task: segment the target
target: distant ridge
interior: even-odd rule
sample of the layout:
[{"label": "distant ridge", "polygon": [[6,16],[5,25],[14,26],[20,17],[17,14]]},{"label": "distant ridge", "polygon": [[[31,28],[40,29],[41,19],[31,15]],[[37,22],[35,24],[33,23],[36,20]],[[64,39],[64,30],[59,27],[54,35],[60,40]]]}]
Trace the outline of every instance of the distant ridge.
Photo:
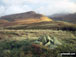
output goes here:
[{"label": "distant ridge", "polygon": [[45,22],[49,21],[53,21],[53,20],[41,14],[39,14],[33,11],[29,11],[29,12],[22,13],[9,15],[4,16],[0,17],[0,20],[8,21],[8,23],[4,24],[4,23],[2,24],[7,26],[10,25],[16,25],[19,24],[17,25],[21,24],[19,25],[24,24],[28,24],[41,22],[47,21]]},{"label": "distant ridge", "polygon": [[68,13],[70,14],[56,14],[52,16],[50,16],[48,17],[54,19],[52,20],[60,21],[64,21],[76,24],[76,13],[72,14]]}]

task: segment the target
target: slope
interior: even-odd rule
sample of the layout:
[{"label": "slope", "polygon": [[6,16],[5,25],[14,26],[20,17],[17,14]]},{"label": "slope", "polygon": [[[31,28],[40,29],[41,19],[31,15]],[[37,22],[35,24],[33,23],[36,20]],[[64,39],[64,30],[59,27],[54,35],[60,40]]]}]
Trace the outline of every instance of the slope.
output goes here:
[{"label": "slope", "polygon": [[41,14],[36,13],[32,11],[30,11],[28,12],[17,14],[9,15],[0,17],[0,21],[3,20],[5,20],[9,22],[7,23],[3,23],[4,26],[19,25],[24,24],[28,24],[41,22],[47,21],[51,21],[53,20]]}]

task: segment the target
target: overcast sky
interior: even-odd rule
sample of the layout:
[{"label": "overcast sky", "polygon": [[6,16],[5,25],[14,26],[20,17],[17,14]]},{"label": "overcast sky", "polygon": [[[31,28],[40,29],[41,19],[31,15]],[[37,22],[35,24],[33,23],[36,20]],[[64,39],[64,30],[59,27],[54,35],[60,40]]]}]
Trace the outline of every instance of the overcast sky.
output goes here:
[{"label": "overcast sky", "polygon": [[0,16],[11,14],[20,13],[30,11],[35,11],[42,14],[47,15],[49,15],[57,13],[69,13],[67,12],[71,13],[75,13],[76,11],[76,0],[0,0]]}]

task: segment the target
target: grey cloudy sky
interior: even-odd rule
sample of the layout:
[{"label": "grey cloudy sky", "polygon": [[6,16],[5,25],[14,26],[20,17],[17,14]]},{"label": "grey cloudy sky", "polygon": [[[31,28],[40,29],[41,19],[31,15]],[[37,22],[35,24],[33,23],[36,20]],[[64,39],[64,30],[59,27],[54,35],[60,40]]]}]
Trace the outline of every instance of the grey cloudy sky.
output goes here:
[{"label": "grey cloudy sky", "polygon": [[75,13],[76,11],[76,0],[0,0],[0,16],[11,14],[20,13],[30,11],[35,11],[42,14],[47,15],[49,15],[57,13],[64,13],[68,12],[71,13]]}]

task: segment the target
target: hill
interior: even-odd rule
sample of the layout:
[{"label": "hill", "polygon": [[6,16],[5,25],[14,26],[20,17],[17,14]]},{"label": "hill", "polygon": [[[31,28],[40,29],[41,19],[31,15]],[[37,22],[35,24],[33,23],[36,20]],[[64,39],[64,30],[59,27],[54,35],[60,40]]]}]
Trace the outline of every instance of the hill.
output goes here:
[{"label": "hill", "polygon": [[72,14],[57,14],[50,16],[48,16],[54,20],[61,21],[63,21],[70,22],[76,24],[76,13]]},{"label": "hill", "polygon": [[[32,11],[31,11],[24,13],[16,14],[4,16],[3,15],[0,19],[0,28],[1,26],[0,30],[1,29],[5,28],[3,29],[46,29],[59,30],[65,30],[76,31],[76,25],[71,23],[59,21],[54,21],[51,19],[41,14],[36,13]],[[58,16],[57,14],[56,16]],[[63,15],[62,14],[62,16],[63,16]],[[58,18],[58,20],[59,20],[59,19]],[[67,20],[68,20],[68,19],[67,18]],[[2,27],[3,27],[3,28],[2,28]]]},{"label": "hill", "polygon": [[72,31],[76,31],[76,25],[71,23],[58,21],[51,21],[53,22],[49,21],[51,22],[42,22],[29,24],[24,25],[20,25],[12,26],[4,27],[4,29],[9,29],[14,30],[12,29],[17,30],[24,30],[31,29],[38,30],[36,29],[41,30],[45,29],[46,31],[46,29],[55,30],[65,30]]},{"label": "hill", "polygon": [[[27,12],[18,14],[14,14],[0,17],[0,18],[0,22],[3,22],[1,20],[5,20],[3,21],[4,22],[0,24],[0,25],[5,26],[17,25],[26,24],[36,23],[41,22],[47,21],[51,21],[53,20],[41,14],[36,13],[32,11]],[[4,21],[9,21],[7,23],[5,22]]]}]

